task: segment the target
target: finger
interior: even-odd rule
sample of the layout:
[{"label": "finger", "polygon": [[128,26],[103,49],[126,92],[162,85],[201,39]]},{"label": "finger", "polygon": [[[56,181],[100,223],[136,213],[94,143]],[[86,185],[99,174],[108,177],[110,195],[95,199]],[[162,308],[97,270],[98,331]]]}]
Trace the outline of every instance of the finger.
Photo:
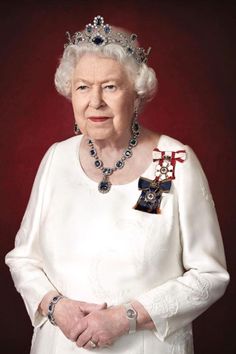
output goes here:
[{"label": "finger", "polygon": [[[82,333],[81,333],[77,339],[76,344],[78,347],[82,347],[86,345],[89,341],[90,339],[91,341],[92,334],[91,336],[91,331],[87,329],[88,330],[86,330]],[[91,348],[91,345],[90,346]]]},{"label": "finger", "polygon": [[108,308],[107,307],[107,303],[97,304],[82,302],[81,301],[80,307],[82,311],[86,314],[88,314],[94,311],[96,311],[104,309]]},{"label": "finger", "polygon": [[93,338],[89,340],[83,347],[84,349],[88,349],[89,350],[94,349],[99,347],[98,341],[97,341]]},{"label": "finger", "polygon": [[111,347],[114,343],[114,340],[110,340],[102,341],[102,340],[100,341],[99,339],[99,343],[96,345],[102,348],[107,348]]},{"label": "finger", "polygon": [[87,329],[88,325],[86,318],[82,318],[73,328],[71,328],[69,335],[69,339],[70,339],[75,342],[76,342],[79,336]]}]

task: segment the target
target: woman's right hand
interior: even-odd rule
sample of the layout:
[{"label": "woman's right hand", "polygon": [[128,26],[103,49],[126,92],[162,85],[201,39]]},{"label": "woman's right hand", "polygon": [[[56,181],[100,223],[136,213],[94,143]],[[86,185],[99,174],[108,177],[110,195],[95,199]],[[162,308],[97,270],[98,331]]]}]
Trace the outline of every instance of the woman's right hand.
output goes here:
[{"label": "woman's right hand", "polygon": [[[80,332],[80,320],[91,312],[100,310],[108,308],[106,303],[100,304],[88,303],[86,302],[73,300],[65,297],[59,300],[55,306],[53,315],[57,325],[61,330],[67,338],[73,341],[76,341]],[[47,315],[48,306],[50,302],[54,296],[59,294],[51,291],[50,293],[46,294],[42,301],[40,305],[40,310],[43,315]]]}]

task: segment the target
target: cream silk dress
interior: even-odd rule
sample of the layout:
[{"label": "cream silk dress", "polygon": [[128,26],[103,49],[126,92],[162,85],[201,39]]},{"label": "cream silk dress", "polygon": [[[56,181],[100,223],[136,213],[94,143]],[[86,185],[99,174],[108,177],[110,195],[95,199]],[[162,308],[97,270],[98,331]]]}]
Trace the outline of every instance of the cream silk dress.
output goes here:
[{"label": "cream silk dress", "polygon": [[[16,287],[22,297],[34,327],[31,354],[85,354],[89,351],[78,347],[64,336],[58,327],[51,325],[46,317],[42,317],[37,310],[39,303],[48,291],[57,289],[61,293],[70,298],[88,302],[101,303],[105,301],[110,305],[121,304],[135,299],[141,302],[152,318],[156,326],[156,330],[141,330],[131,335],[126,335],[117,340],[115,344],[108,348],[93,349],[93,353],[132,354],[193,354],[192,331],[191,322],[224,294],[229,278],[226,268],[223,246],[214,205],[205,176],[198,160],[190,147],[162,134],[157,147],[163,151],[186,150],[186,161],[176,164],[175,175],[170,192],[162,194],[161,214],[151,214],[133,209],[140,195],[138,188],[138,179],[130,183],[122,185],[113,185],[110,192],[106,194],[99,193],[97,189],[98,184],[87,177],[81,167],[78,156],[81,135],[51,146],[42,161],[36,177],[28,206],[15,242],[15,248],[6,255],[6,262],[10,269]],[[152,163],[142,176],[154,179],[154,165]]]}]

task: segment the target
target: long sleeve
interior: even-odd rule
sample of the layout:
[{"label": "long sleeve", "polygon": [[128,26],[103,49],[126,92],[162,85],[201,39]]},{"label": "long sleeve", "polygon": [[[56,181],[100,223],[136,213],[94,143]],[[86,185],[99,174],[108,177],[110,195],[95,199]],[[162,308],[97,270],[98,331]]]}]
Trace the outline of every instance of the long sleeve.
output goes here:
[{"label": "long sleeve", "polygon": [[38,307],[44,295],[55,288],[51,283],[44,272],[43,267],[43,261],[40,252],[40,248],[38,244],[40,232],[40,225],[41,213],[44,199],[46,184],[52,158],[56,144],[54,144],[45,155],[41,163],[36,176],[29,201],[27,208],[22,221],[21,226],[16,236],[15,244],[15,248],[6,255],[6,264],[9,266],[14,283],[17,290],[21,295],[23,299],[32,323],[36,327],[42,324],[47,319],[39,314]]},{"label": "long sleeve", "polygon": [[229,276],[226,270],[224,251],[219,227],[214,205],[205,175],[196,156],[190,148],[186,146],[187,158],[185,162],[176,166],[176,178],[173,183],[172,187],[177,194],[179,219],[180,239],[182,250],[182,262],[184,274],[174,279],[171,279],[141,295],[136,298],[144,307],[151,317],[156,327],[155,332],[158,338],[162,341],[179,329],[189,324],[219,298],[223,295],[229,280]]}]

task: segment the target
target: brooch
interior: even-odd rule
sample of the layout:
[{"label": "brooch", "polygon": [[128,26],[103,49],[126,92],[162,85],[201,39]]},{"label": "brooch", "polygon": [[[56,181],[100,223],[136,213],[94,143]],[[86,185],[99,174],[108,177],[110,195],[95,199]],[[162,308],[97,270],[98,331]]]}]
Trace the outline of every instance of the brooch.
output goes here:
[{"label": "brooch", "polygon": [[141,189],[141,194],[136,205],[135,204],[134,209],[146,212],[155,214],[159,214],[160,213],[160,209],[161,197],[163,192],[169,192],[171,187],[171,180],[160,182],[156,179],[152,180],[142,177],[139,178],[138,187],[140,191]]},{"label": "brooch", "polygon": [[138,187],[140,191],[141,189],[141,194],[134,208],[134,209],[154,214],[160,214],[160,208],[162,193],[169,193],[171,186],[171,182],[175,177],[175,170],[176,162],[184,162],[186,158],[186,153],[183,149],[175,152],[169,151],[161,151],[156,148],[153,151],[153,161],[155,165],[155,178],[156,179],[152,180],[142,177],[139,178]]},{"label": "brooch", "polygon": [[180,150],[175,152],[171,151],[161,151],[157,148],[156,147],[153,151],[153,161],[155,164],[156,179],[163,181],[162,180],[170,179],[171,180],[175,179],[175,170],[176,162],[184,162],[186,159],[186,154],[185,150]]}]

